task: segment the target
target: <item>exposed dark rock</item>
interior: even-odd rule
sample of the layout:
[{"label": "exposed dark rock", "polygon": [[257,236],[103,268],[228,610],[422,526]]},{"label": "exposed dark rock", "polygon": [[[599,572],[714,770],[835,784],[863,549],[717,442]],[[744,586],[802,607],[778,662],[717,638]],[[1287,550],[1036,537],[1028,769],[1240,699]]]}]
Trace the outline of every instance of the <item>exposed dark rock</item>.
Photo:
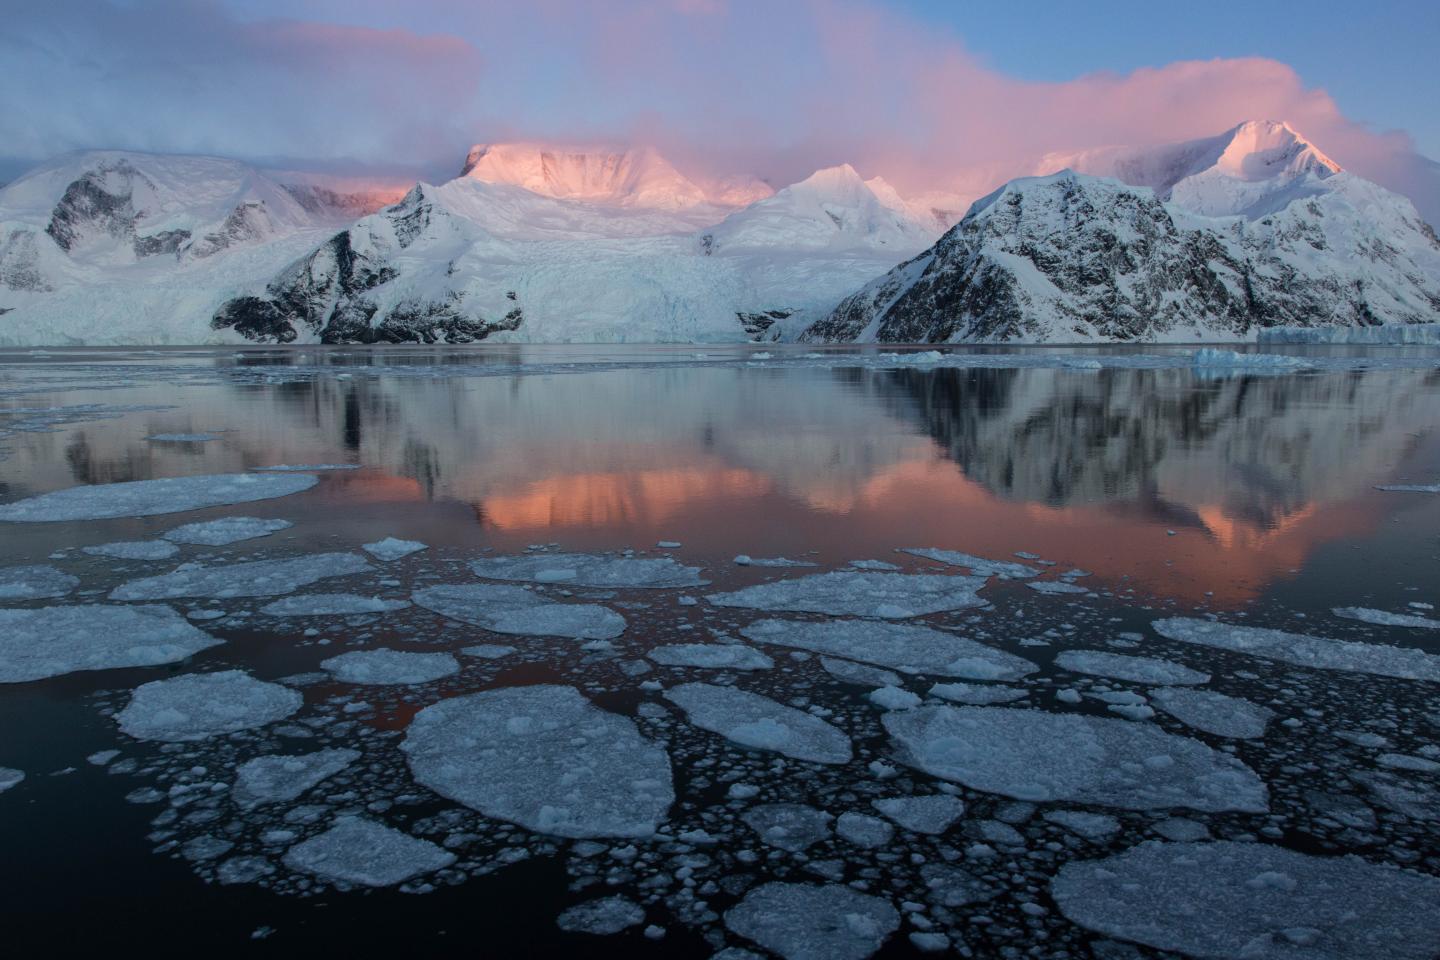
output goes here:
[{"label": "exposed dark rock", "polygon": [[765,333],[778,321],[786,319],[792,315],[794,311],[778,309],[758,312],[737,312],[736,316],[747,335],[755,339],[759,338]]},{"label": "exposed dark rock", "polygon": [[133,246],[136,256],[140,258],[164,254],[176,254],[179,250],[190,237],[190,231],[181,229],[160,232],[156,234],[142,237],[138,236],[134,239]]}]

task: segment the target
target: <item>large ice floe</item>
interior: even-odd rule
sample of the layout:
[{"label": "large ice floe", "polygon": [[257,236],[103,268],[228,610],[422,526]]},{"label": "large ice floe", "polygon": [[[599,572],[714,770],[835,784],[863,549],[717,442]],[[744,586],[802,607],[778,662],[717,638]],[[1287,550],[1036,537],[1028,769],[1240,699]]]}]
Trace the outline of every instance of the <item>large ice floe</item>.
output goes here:
[{"label": "large ice floe", "polygon": [[109,596],[115,600],[160,600],[187,597],[227,598],[276,596],[289,593],[320,580],[362,573],[373,569],[362,557],[352,553],[324,553],[284,559],[264,560],[209,566],[186,564],[167,574],[129,581],[114,589]]},{"label": "large ice floe", "polygon": [[338,817],[327,831],[292,847],[285,853],[284,862],[290,869],[345,883],[376,887],[388,886],[450,866],[457,858],[437,845],[368,819],[354,816]]},{"label": "large ice floe", "polygon": [[410,601],[393,600],[349,594],[328,593],[286,597],[268,604],[261,608],[260,612],[268,616],[289,617],[381,614],[411,607]]},{"label": "large ice floe", "polygon": [[899,926],[899,912],[886,900],[841,885],[773,882],[756,887],[724,915],[727,928],[787,960],[861,960],[876,952]]},{"label": "large ice floe", "polygon": [[1263,737],[1268,722],[1276,716],[1270,709],[1243,699],[1211,691],[1163,687],[1149,691],[1150,700],[1157,707],[1189,726],[1213,735],[1230,738],[1249,739]]},{"label": "large ice floe", "polygon": [[573,687],[541,685],[498,689],[444,700],[420,711],[410,725],[402,746],[416,780],[437,793],[490,817],[513,822],[533,831],[568,837],[650,837],[665,818],[674,799],[670,762],[665,748],[642,737],[632,719],[597,708]]},{"label": "large ice floe", "polygon": [[755,670],[767,670],[773,668],[774,662],[767,656],[752,648],[737,644],[674,644],[655,647],[646,656],[660,665],[718,669]]},{"label": "large ice floe", "polygon": [[602,555],[536,553],[532,555],[488,557],[475,560],[469,564],[476,575],[487,579],[549,583],[602,588],[662,588],[703,586],[709,582],[699,577],[700,568],[684,566],[668,556],[650,558]]},{"label": "large ice floe", "polygon": [[1191,618],[1170,618],[1154,621],[1151,628],[1167,639],[1265,658],[1305,667],[1361,673],[1404,679],[1440,681],[1440,656],[1427,654],[1420,650],[1386,645],[1337,640],[1287,632],[1275,629],[1244,626]]},{"label": "large ice floe", "polygon": [[526,588],[493,584],[437,585],[416,591],[411,599],[417,605],[448,618],[475,625],[496,633],[530,636],[551,636],[591,640],[614,639],[626,630],[626,622],[620,614],[602,605],[577,603],[556,603]]},{"label": "large ice floe", "polygon": [[386,649],[351,651],[322,661],[320,666],[341,682],[364,685],[413,685],[431,682],[459,672],[459,663],[451,654],[440,652],[421,653]]},{"label": "large ice floe", "polygon": [[294,800],[321,782],[346,768],[361,756],[359,751],[351,749],[323,749],[312,753],[297,755],[267,755],[248,760],[237,768],[232,793],[236,803],[244,807]]},{"label": "large ice floe", "polygon": [[105,557],[115,559],[138,561],[155,561],[168,559],[179,553],[179,548],[172,543],[163,540],[117,542],[83,547],[81,551],[88,555]]},{"label": "large ice floe", "polygon": [[1054,661],[1057,666],[1071,672],[1141,683],[1164,685],[1195,685],[1207,683],[1211,675],[1177,664],[1152,658],[1120,654],[1095,650],[1069,650],[1059,654]]},{"label": "large ice floe", "polygon": [[300,693],[282,685],[258,680],[241,671],[231,670],[213,673],[190,674],[143,684],[134,691],[129,702],[116,716],[121,731],[138,739],[176,742],[193,741],[259,727],[287,718],[300,709],[304,700]]},{"label": "large ice floe", "polygon": [[796,759],[826,764],[847,763],[852,757],[851,743],[847,735],[821,719],[763,696],[734,688],[701,683],[687,683],[668,689],[664,696],[683,710],[692,724],[715,733],[748,748],[778,752]]},{"label": "large ice floe", "polygon": [[229,517],[182,525],[162,534],[163,538],[174,543],[210,546],[222,546],[246,540],[264,537],[293,526],[292,522],[281,519],[265,519],[250,517]]},{"label": "large ice floe", "polygon": [[710,602],[720,606],[775,611],[805,612],[841,616],[847,615],[898,619],[977,606],[985,603],[975,593],[988,581],[983,577],[838,571],[759,584],[731,592],[709,595]]},{"label": "large ice floe", "polygon": [[1440,619],[1407,614],[1399,614],[1378,609],[1355,607],[1343,607],[1332,610],[1336,616],[1382,626],[1398,626],[1411,628],[1440,630]]},{"label": "large ice floe", "polygon": [[1191,808],[1196,810],[1262,812],[1268,810],[1267,789],[1253,771],[1238,760],[1193,739],[1165,733],[1154,726],[1117,719],[1004,707],[923,706],[914,710],[886,713],[882,723],[897,745],[899,760],[928,773],[978,790],[1030,801],[1065,801],[1131,809]]},{"label": "large ice floe", "polygon": [[21,522],[53,522],[151,516],[283,497],[309,489],[318,482],[315,476],[303,474],[283,475],[231,474],[158,479],[68,488],[0,506],[0,521]]},{"label": "large ice floe", "polygon": [[0,610],[0,683],[26,682],[81,671],[157,665],[176,662],[224,642],[196,628],[168,606],[115,606],[92,604],[8,610]]},{"label": "large ice floe", "polygon": [[1068,863],[1054,876],[1049,889],[1061,912],[1071,921],[1099,933],[1197,957],[1237,957],[1273,960],[1312,957],[1330,960],[1432,960],[1440,943],[1440,879],[1350,856],[1320,857],[1255,842],[1168,843],[1150,840],[1113,857]]},{"label": "large ice floe", "polygon": [[13,566],[0,568],[0,602],[10,602],[63,597],[79,586],[80,580],[49,565],[29,565],[25,566]]},{"label": "large ice floe", "polygon": [[745,637],[755,642],[795,648],[890,667],[902,672],[985,680],[1014,680],[1036,671],[1038,667],[1028,660],[991,648],[973,640],[924,626],[872,621],[791,622],[771,619],[755,622],[741,631]]},{"label": "large ice floe", "polygon": [[950,565],[968,569],[976,576],[993,576],[1005,579],[1025,579],[1039,575],[1041,571],[1037,568],[1013,561],[996,561],[962,552],[932,548],[902,548],[902,552]]}]

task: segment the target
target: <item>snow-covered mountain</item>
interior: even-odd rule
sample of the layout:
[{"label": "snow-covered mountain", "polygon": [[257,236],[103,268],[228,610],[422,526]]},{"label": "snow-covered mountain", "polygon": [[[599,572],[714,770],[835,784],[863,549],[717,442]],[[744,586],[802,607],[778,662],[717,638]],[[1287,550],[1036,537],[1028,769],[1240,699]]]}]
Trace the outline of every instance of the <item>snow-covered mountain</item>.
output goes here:
[{"label": "snow-covered mountain", "polygon": [[1244,339],[1263,326],[1434,322],[1440,318],[1440,242],[1409,201],[1344,171],[1284,124],[1247,123],[1217,138],[1148,151],[1110,152],[1082,158],[1085,164],[1138,184],[1068,171],[1014,181],[975,203],[965,218],[930,249],[867,285],[801,334],[801,339],[907,342]]}]

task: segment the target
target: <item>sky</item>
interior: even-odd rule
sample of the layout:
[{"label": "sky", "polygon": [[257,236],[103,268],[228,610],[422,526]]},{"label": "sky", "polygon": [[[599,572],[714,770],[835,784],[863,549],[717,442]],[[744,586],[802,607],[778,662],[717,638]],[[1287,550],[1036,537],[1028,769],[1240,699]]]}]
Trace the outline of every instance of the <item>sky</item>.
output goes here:
[{"label": "sky", "polygon": [[655,144],[688,173],[760,175],[778,186],[844,161],[911,194],[942,190],[974,194],[1010,177],[1035,172],[1042,158],[1106,145],[1159,143],[1217,134],[1246,119],[1286,119],[1341,164],[1414,198],[1428,217],[1440,215],[1440,135],[1440,71],[1433,67],[1440,3],[1373,1],[1362,9],[1330,0],[1175,3],[910,0],[164,0],[0,0],[0,153],[12,168],[69,150],[101,147],[218,154],[278,165],[385,172],[440,181],[454,175],[471,143],[510,140]]}]

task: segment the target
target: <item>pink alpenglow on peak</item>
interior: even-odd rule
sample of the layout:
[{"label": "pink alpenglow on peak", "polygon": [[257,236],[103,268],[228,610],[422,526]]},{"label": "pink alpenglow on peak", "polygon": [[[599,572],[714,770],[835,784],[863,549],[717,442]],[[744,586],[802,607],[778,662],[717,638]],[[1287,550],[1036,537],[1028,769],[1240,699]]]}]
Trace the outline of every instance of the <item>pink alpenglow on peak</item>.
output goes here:
[{"label": "pink alpenglow on peak", "polygon": [[461,176],[484,182],[513,185],[550,198],[612,205],[676,210],[710,203],[705,191],[684,175],[652,147],[618,148],[587,146],[551,146],[533,143],[475,145],[468,153]]}]

